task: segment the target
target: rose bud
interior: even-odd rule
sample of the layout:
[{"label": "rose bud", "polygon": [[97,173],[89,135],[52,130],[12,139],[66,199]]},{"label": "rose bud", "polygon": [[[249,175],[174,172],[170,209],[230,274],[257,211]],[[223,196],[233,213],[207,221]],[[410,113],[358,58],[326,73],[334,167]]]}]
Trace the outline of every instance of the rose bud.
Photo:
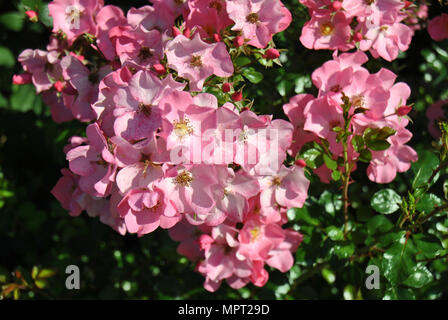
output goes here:
[{"label": "rose bud", "polygon": [[198,240],[201,251],[202,250],[206,251],[210,249],[212,243],[214,243],[214,239],[210,236],[206,234],[202,234],[199,238]]},{"label": "rose bud", "polygon": [[216,32],[213,36],[213,37],[216,43],[217,42],[221,42],[222,40],[221,36],[217,33]]},{"label": "rose bud", "polygon": [[182,33],[177,27],[173,26],[172,29],[173,37],[175,37],[182,34]]},{"label": "rose bud", "polygon": [[234,42],[234,46],[237,47],[242,47],[240,46],[244,45],[244,38],[241,36],[237,36],[236,38],[235,36]]},{"label": "rose bud", "polygon": [[164,65],[163,65],[159,63],[155,64],[153,66],[154,71],[159,75],[162,75],[166,73],[167,71]]},{"label": "rose bud", "polygon": [[13,84],[17,85],[21,85],[28,84],[32,82],[32,75],[28,73],[22,73],[24,74],[17,75],[13,75]]},{"label": "rose bud", "polygon": [[303,168],[307,166],[306,162],[304,161],[306,160],[301,159],[297,159],[295,162],[296,165]]},{"label": "rose bud", "polygon": [[25,13],[28,17],[31,22],[37,22],[38,20],[38,16],[37,12],[36,12],[32,10],[29,10],[25,12]]},{"label": "rose bud", "polygon": [[235,92],[234,95],[233,93],[231,97],[233,101],[238,102],[242,100],[243,96],[242,92],[241,91],[237,91],[239,92]]},{"label": "rose bud", "polygon": [[279,58],[280,54],[278,50],[274,48],[271,48],[270,50],[269,48],[263,56],[265,58],[272,60]]},{"label": "rose bud", "polygon": [[396,114],[399,116],[405,116],[409,113],[411,112],[412,108],[412,106],[402,106],[397,109]]},{"label": "rose bud", "polygon": [[342,7],[342,3],[339,1],[333,1],[331,7],[332,5],[332,9],[335,11],[339,11]]},{"label": "rose bud", "polygon": [[222,92],[226,93],[230,92],[232,86],[231,84],[227,82],[228,83],[224,83],[222,86]]},{"label": "rose bud", "polygon": [[359,32],[355,33],[353,36],[353,40],[356,42],[361,42],[359,41],[363,40],[363,35]]},{"label": "rose bud", "polygon": [[58,92],[62,92],[64,88],[65,84],[63,82],[59,81],[58,81],[54,83],[54,87]]}]

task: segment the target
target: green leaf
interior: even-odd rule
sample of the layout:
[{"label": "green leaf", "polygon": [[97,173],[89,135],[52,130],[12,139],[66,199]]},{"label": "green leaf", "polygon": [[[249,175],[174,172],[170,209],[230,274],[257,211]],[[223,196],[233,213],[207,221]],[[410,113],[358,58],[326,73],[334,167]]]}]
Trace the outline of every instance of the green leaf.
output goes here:
[{"label": "green leaf", "polygon": [[431,194],[424,194],[417,204],[416,207],[418,211],[427,213],[427,214],[434,210],[435,207],[438,206],[442,205],[442,200],[434,194],[430,193]]},{"label": "green leaf", "polygon": [[321,272],[323,278],[330,284],[334,283],[336,279],[336,276],[334,272],[328,268],[323,268]]},{"label": "green leaf", "polygon": [[332,172],[331,176],[334,181],[339,181],[341,178],[341,172],[336,170],[332,171]]},{"label": "green leaf", "polygon": [[15,63],[15,59],[13,54],[9,48],[2,46],[0,46],[0,66],[10,68],[14,67]]},{"label": "green leaf", "polygon": [[329,169],[332,170],[336,170],[338,167],[337,161],[336,161],[331,158],[327,154],[323,154],[323,158],[324,162]]},{"label": "green leaf", "polygon": [[56,272],[50,269],[43,269],[39,272],[38,277],[38,279],[44,279],[52,277],[56,274]]},{"label": "green leaf", "polygon": [[364,140],[362,136],[354,135],[351,142],[356,152],[360,152],[363,149],[365,145]]},{"label": "green leaf", "polygon": [[243,75],[252,83],[256,84],[260,83],[263,79],[264,77],[262,73],[257,71],[252,67],[248,67],[243,70]]},{"label": "green leaf", "polygon": [[53,25],[53,18],[49,16],[49,12],[48,5],[47,3],[41,3],[39,6],[39,12],[38,10],[39,19],[44,25],[48,27],[52,27]]},{"label": "green leaf", "polygon": [[367,128],[363,134],[363,138],[367,147],[372,150],[377,151],[382,151],[387,149],[390,147],[390,143],[386,141],[388,137],[394,135],[396,131],[388,127],[382,128]]},{"label": "green leaf", "polygon": [[326,232],[329,238],[333,241],[341,241],[345,238],[344,237],[343,231],[335,226],[330,226],[326,228]]},{"label": "green leaf", "polygon": [[311,168],[312,169],[316,169],[319,165],[316,163],[318,159],[322,154],[323,153],[319,150],[314,148],[310,148],[301,155],[301,158],[304,159],[307,164],[307,166]]},{"label": "green leaf", "polygon": [[440,241],[436,236],[432,235],[415,234],[412,238],[417,248],[418,252],[418,259],[431,259],[436,257],[442,254],[443,249],[442,245]]},{"label": "green leaf", "polygon": [[239,56],[239,57],[235,59],[235,65],[240,67],[248,64],[251,62],[251,59],[245,56]]},{"label": "green leaf", "polygon": [[371,201],[371,205],[373,209],[380,213],[385,214],[390,214],[396,211],[400,208],[399,204],[401,203],[401,199],[399,195],[395,191],[391,189],[384,189],[375,193]]},{"label": "green leaf", "polygon": [[35,89],[33,85],[29,84],[27,85],[13,86],[13,93],[11,97],[10,104],[11,108],[16,111],[26,112],[30,110],[34,110],[38,114],[42,109],[42,101],[40,96],[36,95]]},{"label": "green leaf", "polygon": [[334,194],[326,190],[321,194],[321,195],[317,203],[323,206],[324,206],[326,212],[333,216],[334,216],[337,211],[341,210],[343,203],[344,202],[340,199],[343,197],[339,194]]},{"label": "green leaf", "polygon": [[391,287],[387,289],[383,298],[383,300],[415,300],[416,296],[413,290],[409,288],[395,287]]},{"label": "green leaf", "polygon": [[382,273],[392,286],[396,286],[397,285],[409,277],[410,274],[412,274],[416,263],[413,257],[413,253],[416,252],[411,240],[406,243],[406,237],[404,236],[399,240],[394,243],[383,255],[382,263],[381,267]]},{"label": "green leaf", "polygon": [[[428,179],[430,178],[432,174],[434,169],[436,169],[439,164],[439,160],[437,156],[431,152],[426,150],[418,153],[419,159],[417,162],[413,163],[411,167],[413,172],[414,172],[415,176],[412,186],[415,189],[420,186],[424,185],[428,183]],[[433,181],[436,182],[439,175],[438,173]]]},{"label": "green leaf", "polygon": [[22,30],[24,22],[24,15],[23,15],[19,12],[10,12],[0,15],[0,24],[1,24],[5,27],[13,31],[18,32]]},{"label": "green leaf", "polygon": [[385,233],[393,229],[393,223],[387,218],[383,215],[377,215],[373,217],[368,220],[367,225],[368,235],[373,235],[378,232],[381,233]]},{"label": "green leaf", "polygon": [[369,141],[367,144],[368,148],[369,148],[374,151],[382,151],[386,150],[390,147],[390,143],[386,141],[382,140],[377,140],[373,141]]},{"label": "green leaf", "polygon": [[417,264],[413,269],[413,270],[412,274],[402,283],[404,284],[411,287],[416,288],[421,288],[425,286],[433,281],[433,276],[431,272],[427,269],[427,267],[422,264]]},{"label": "green leaf", "polygon": [[347,259],[351,257],[354,253],[355,249],[355,244],[353,243],[348,243],[350,244],[342,245],[336,245],[329,251],[337,256],[341,259]]},{"label": "green leaf", "polygon": [[304,92],[306,88],[310,88],[312,85],[312,83],[310,77],[307,75],[302,75],[295,79],[295,88],[294,90],[296,94],[300,94]]},{"label": "green leaf", "polygon": [[372,152],[368,149],[363,149],[362,151],[361,149],[359,160],[363,162],[368,163],[372,160]]}]

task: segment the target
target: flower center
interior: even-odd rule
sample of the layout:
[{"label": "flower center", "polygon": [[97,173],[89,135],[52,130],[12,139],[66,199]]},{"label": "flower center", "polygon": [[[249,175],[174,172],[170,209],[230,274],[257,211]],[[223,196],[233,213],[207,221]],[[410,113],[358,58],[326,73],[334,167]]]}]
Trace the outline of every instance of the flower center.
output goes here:
[{"label": "flower center", "polygon": [[83,13],[79,8],[74,6],[69,6],[71,7],[67,7],[66,13],[67,23],[71,24],[70,25],[79,23],[79,19],[82,17]]},{"label": "flower center", "polygon": [[365,2],[367,5],[371,5],[376,1],[374,0],[365,0]]},{"label": "flower center", "polygon": [[221,5],[220,1],[212,1],[209,6],[211,8],[213,8],[216,9],[219,13],[222,9],[222,3]]},{"label": "flower center", "polygon": [[192,174],[189,172],[185,170],[178,174],[176,178],[174,178],[174,183],[179,186],[185,187],[189,187],[191,184],[193,180]]},{"label": "flower center", "polygon": [[138,55],[139,58],[143,61],[144,61],[152,57],[153,55],[150,48],[145,46],[142,46]]},{"label": "flower center", "polygon": [[246,17],[246,21],[253,24],[257,23],[259,20],[259,15],[256,13],[251,13]]},{"label": "flower center", "polygon": [[279,186],[281,183],[282,179],[279,177],[274,177],[272,180],[272,185],[275,186]]},{"label": "flower center", "polygon": [[341,91],[342,89],[340,85],[338,84],[334,86],[329,90],[336,93]]},{"label": "flower center", "polygon": [[185,0],[174,0],[174,2],[175,4],[181,6],[179,5],[183,5],[185,2]]},{"label": "flower center", "polygon": [[360,95],[356,95],[351,98],[351,103],[354,108],[362,108],[364,107],[364,103],[365,101],[364,96]]},{"label": "flower center", "polygon": [[332,34],[334,29],[334,25],[330,22],[326,22],[322,24],[320,30],[322,35],[327,36],[328,36]]},{"label": "flower center", "polygon": [[184,118],[180,121],[174,121],[174,133],[181,139],[184,137],[193,133],[193,128],[187,118]]},{"label": "flower center", "polygon": [[251,238],[251,242],[252,242],[256,241],[259,236],[260,236],[261,232],[259,227],[254,227],[254,228],[250,230]]},{"label": "flower center", "polygon": [[193,55],[190,61],[190,66],[195,67],[201,67],[202,65],[202,61],[201,56],[194,55],[194,57]]},{"label": "flower center", "polygon": [[148,117],[151,115],[152,109],[151,111],[152,106],[151,105],[147,105],[143,103],[140,103],[138,107],[138,111],[142,113],[146,116]]}]

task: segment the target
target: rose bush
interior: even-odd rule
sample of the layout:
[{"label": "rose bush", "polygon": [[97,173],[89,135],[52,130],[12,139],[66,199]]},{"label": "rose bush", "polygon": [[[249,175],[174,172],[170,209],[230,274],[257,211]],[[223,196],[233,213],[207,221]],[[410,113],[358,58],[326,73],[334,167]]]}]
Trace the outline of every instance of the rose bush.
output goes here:
[{"label": "rose bush", "polygon": [[[24,1],[21,8],[33,24],[41,21],[53,27],[46,48],[24,50],[17,57],[24,71],[13,76],[14,89],[32,84],[50,111],[52,119],[61,129],[76,122],[79,129],[63,148],[67,165],[51,193],[72,217],[86,212],[124,236],[129,233],[145,239],[165,228],[172,240],[179,242],[177,252],[192,262],[195,270],[204,277],[204,289],[215,293],[224,281],[232,288],[240,291],[248,285],[268,288],[271,271],[288,272],[289,282],[274,289],[277,298],[292,296],[310,276],[318,272],[332,288],[330,294],[351,298],[438,298],[443,292],[431,290],[446,273],[447,198],[443,176],[448,165],[448,129],[443,110],[446,91],[413,103],[414,91],[425,94],[424,88],[407,84],[398,64],[412,47],[413,35],[420,33],[438,42],[448,38],[446,14],[428,16],[428,3],[396,0],[292,1],[268,0],[220,0],[156,1],[126,10],[100,0],[53,0],[47,6],[39,1]],[[412,120],[434,97],[442,101],[427,107],[428,131],[438,142],[422,151],[412,146]],[[423,66],[441,73],[437,84],[446,84],[448,53],[430,41],[435,51],[421,51],[429,64]],[[364,285],[365,268],[372,264],[380,267],[383,286],[370,292]],[[312,57],[324,54],[311,68],[299,61],[306,54]],[[278,72],[273,87],[261,88],[271,72]],[[16,288],[13,283],[4,286],[4,295],[29,287]],[[276,90],[282,99],[269,101],[269,91]],[[276,46],[277,39],[293,51]],[[302,34],[291,41],[289,32]]]}]

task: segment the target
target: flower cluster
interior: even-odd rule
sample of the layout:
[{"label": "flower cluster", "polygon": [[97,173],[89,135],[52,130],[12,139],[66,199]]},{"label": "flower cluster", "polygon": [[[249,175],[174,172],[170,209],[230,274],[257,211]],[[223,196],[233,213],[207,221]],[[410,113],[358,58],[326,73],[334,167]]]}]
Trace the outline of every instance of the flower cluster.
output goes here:
[{"label": "flower cluster", "polygon": [[[285,272],[293,266],[293,254],[302,241],[302,235],[295,230],[285,228],[288,208],[302,208],[307,198],[310,168],[325,182],[341,179],[341,173],[354,171],[359,160],[370,164],[366,172],[373,182],[386,183],[392,181],[398,172],[406,171],[417,158],[416,151],[405,145],[413,136],[406,128],[411,107],[405,104],[411,92],[405,83],[395,83],[396,75],[384,68],[372,75],[362,66],[368,59],[362,51],[337,55],[313,73],[312,79],[319,92],[317,97],[307,94],[295,96],[283,107],[289,121],[252,112],[253,102],[244,99],[241,82],[247,66],[256,60],[265,66],[280,64],[280,51],[274,47],[273,36],[287,28],[292,20],[291,14],[280,0],[152,0],[150,5],[130,9],[126,14],[118,7],[104,4],[103,0],[53,0],[48,7],[54,22],[53,32],[46,50],[26,50],[18,57],[26,73],[14,76],[14,84],[33,83],[57,122],[76,120],[87,123],[86,136],[73,136],[64,150],[69,165],[51,192],[74,217],[85,211],[122,234],[131,233],[143,236],[160,228],[167,229],[174,240],[179,241],[178,252],[194,262],[205,279],[204,287],[210,291],[216,291],[224,280],[233,288],[238,289],[249,283],[262,287],[268,279],[267,266]],[[414,31],[402,22],[418,14],[400,0],[354,1],[302,0],[310,9],[313,18],[304,26],[301,41],[306,47],[317,49],[350,50],[356,46],[388,60],[396,59],[399,50],[406,50]],[[30,19],[38,19],[29,13]]]},{"label": "flower cluster", "polygon": [[[319,90],[317,98],[307,94],[299,95],[292,98],[289,104],[284,105],[284,110],[295,127],[294,136],[294,143],[290,151],[293,156],[299,157],[308,151],[303,147],[313,142],[323,145],[327,152],[325,164],[315,170],[323,182],[329,182],[332,173],[330,167],[337,172],[340,168],[339,158],[346,156],[351,165],[353,171],[356,167],[356,162],[361,161],[369,163],[367,173],[370,180],[379,183],[389,183],[394,179],[397,173],[406,171],[410,168],[411,162],[417,161],[417,153],[411,148],[405,144],[411,139],[412,133],[406,129],[409,119],[405,116],[411,111],[412,107],[405,104],[410,94],[410,88],[404,83],[395,83],[396,75],[390,71],[384,68],[375,74],[371,74],[362,66],[368,59],[364,52],[359,51],[354,53],[345,53],[325,63],[312,74],[312,81]],[[347,140],[347,147],[344,151],[343,142],[344,136]]]},{"label": "flower cluster", "polygon": [[371,0],[367,1],[353,0],[300,0],[300,2],[309,8],[311,19],[304,25],[300,39],[301,43],[308,49],[325,49],[347,51],[356,47],[363,51],[369,51],[376,58],[381,57],[389,62],[396,59],[400,51],[407,51],[413,35],[413,29],[404,23],[405,19],[409,17],[409,11],[410,2],[399,0]]},{"label": "flower cluster", "polygon": [[[92,217],[98,217],[123,235],[127,232],[142,236],[160,228],[169,229],[173,239],[180,241],[179,252],[198,263],[198,271],[206,277],[205,288],[214,292],[224,279],[234,288],[239,288],[250,282],[262,287],[269,277],[265,265],[287,272],[293,265],[293,254],[303,238],[297,231],[281,228],[287,221],[287,208],[302,207],[306,199],[309,183],[302,166],[284,165],[292,141],[293,125],[285,120],[273,120],[271,115],[258,115],[245,106],[241,91],[236,90],[234,60],[241,54],[256,54],[267,60],[277,59],[279,54],[272,41],[273,35],[286,29],[291,21],[291,14],[279,0],[197,0],[183,1],[153,0],[151,5],[130,9],[126,14],[118,7],[104,4],[102,0],[53,0],[48,7],[54,22],[53,34],[46,51],[27,49],[18,57],[26,73],[14,77],[14,84],[33,83],[50,108],[55,121],[60,122],[76,119],[88,123],[85,137],[72,137],[64,150],[70,169],[63,169],[61,178],[51,192],[74,217],[85,211]],[[219,88],[231,102],[220,104],[215,95],[205,92],[210,85]]]}]

